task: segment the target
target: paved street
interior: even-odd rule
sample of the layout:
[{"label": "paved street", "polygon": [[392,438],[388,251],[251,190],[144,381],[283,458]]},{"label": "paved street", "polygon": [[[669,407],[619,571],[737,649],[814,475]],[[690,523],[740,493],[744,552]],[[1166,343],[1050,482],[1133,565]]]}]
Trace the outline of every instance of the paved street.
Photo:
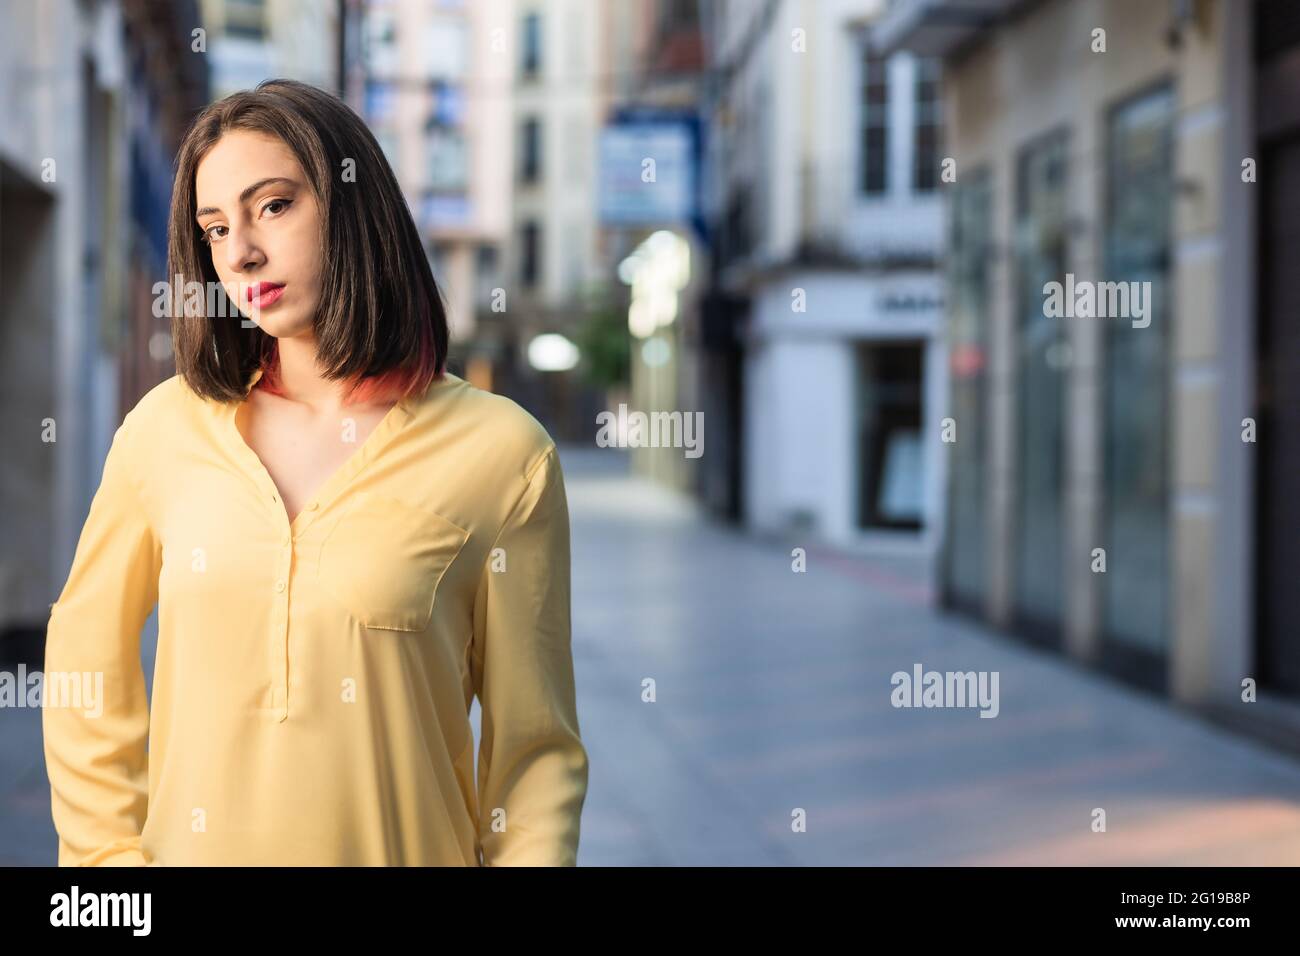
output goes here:
[{"label": "paved street", "polygon": [[[1300,862],[1300,763],[1111,682],[932,610],[914,568],[809,550],[807,573],[791,572],[790,543],[762,542],[704,522],[670,493],[591,466],[591,452],[564,454],[574,530],[575,643],[582,726],[593,766],[579,862],[587,865],[1084,864],[1295,864]],[[999,670],[1000,713],[986,720],[973,709],[896,709],[890,704],[891,674],[920,662],[928,670]],[[1107,833],[1091,832],[1092,810],[1105,808]],[[794,808],[806,811],[807,832],[791,832]],[[642,703],[642,680],[655,681],[657,703]]]},{"label": "paved street", "polygon": [[[1300,763],[1220,730],[1144,695],[930,609],[923,580],[908,560],[850,558],[810,546],[806,574],[791,571],[790,543],[759,540],[702,520],[683,498],[625,475],[615,451],[563,451],[574,533],[574,640],[582,731],[592,762],[579,863],[587,865],[1068,864],[1294,864],[1300,861]],[[37,710],[0,710],[0,864],[48,864],[55,858]],[[890,677],[919,663],[927,670],[998,671],[999,715],[983,720],[976,709],[893,708]],[[1107,833],[1092,833],[1092,811],[1106,810]],[[791,821],[801,810],[807,832],[793,832]],[[654,683],[655,702],[642,701],[646,680]]]}]

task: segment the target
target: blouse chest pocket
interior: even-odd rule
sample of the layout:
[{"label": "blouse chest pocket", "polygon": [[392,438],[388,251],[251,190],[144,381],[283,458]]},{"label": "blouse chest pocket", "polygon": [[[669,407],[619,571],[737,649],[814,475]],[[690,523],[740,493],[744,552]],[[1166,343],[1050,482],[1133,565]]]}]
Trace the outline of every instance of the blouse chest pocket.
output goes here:
[{"label": "blouse chest pocket", "polygon": [[430,621],[438,585],[468,539],[468,532],[438,514],[385,495],[367,492],[355,494],[322,542],[318,568],[319,579],[326,596],[342,604],[356,620],[367,627],[403,631],[423,631]]}]

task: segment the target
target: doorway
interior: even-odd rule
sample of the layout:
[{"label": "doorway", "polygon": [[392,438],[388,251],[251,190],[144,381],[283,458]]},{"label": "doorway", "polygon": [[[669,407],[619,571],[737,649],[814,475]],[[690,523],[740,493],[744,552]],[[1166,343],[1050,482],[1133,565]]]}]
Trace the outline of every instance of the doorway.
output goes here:
[{"label": "doorway", "polygon": [[863,529],[921,530],[923,524],[924,480],[921,436],[924,344],[921,340],[865,344],[858,348],[858,526]]}]

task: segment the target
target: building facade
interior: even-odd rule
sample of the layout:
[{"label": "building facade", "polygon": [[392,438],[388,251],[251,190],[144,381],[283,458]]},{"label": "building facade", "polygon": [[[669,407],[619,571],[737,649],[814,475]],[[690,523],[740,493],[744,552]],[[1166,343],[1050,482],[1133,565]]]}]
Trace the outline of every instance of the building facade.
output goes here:
[{"label": "building facade", "polygon": [[747,526],[768,532],[798,531],[843,546],[886,543],[932,554],[941,520],[944,456],[939,445],[940,409],[948,366],[941,323],[943,291],[938,269],[943,209],[938,190],[942,125],[936,60],[903,52],[878,56],[867,47],[865,27],[883,12],[883,3],[834,0],[820,3],[710,3],[709,56],[717,81],[708,105],[708,190],[718,228],[711,308],[736,316],[741,344],[740,509]]},{"label": "building facade", "polygon": [[201,28],[196,2],[159,3],[142,0],[90,3],[50,1],[7,5],[5,30],[0,32],[0,214],[0,357],[6,416],[6,453],[0,461],[0,498],[6,511],[0,545],[0,621],[5,645],[24,640],[37,662],[49,606],[66,576],[108,447],[123,415],[149,388],[172,372],[168,320],[153,314],[153,285],[165,278],[167,222],[175,151],[188,123],[207,98],[207,54],[194,46]]},{"label": "building facade", "polygon": [[510,172],[512,196],[509,236],[502,262],[507,303],[490,332],[500,389],[536,412],[559,439],[590,443],[595,429],[595,403],[576,366],[543,363],[531,348],[541,335],[572,344],[579,338],[593,299],[605,280],[596,219],[597,135],[603,115],[607,69],[602,40],[609,9],[575,0],[513,0],[508,9],[516,39],[510,48],[511,97],[509,119],[514,145]]},{"label": "building facade", "polygon": [[549,3],[526,0],[443,0],[345,0],[343,55],[346,97],[372,128],[394,167],[426,242],[433,269],[445,297],[452,337],[451,366],[479,387],[509,395],[536,413],[559,438],[589,437],[592,431],[575,412],[585,397],[571,370],[553,368],[529,349],[539,335],[574,337],[583,316],[585,287],[600,276],[594,213],[595,134],[598,124],[600,19],[577,0]]},{"label": "building facade", "polygon": [[[1279,741],[1297,740],[1300,660],[1293,637],[1299,615],[1288,579],[1298,556],[1296,388],[1300,356],[1285,281],[1297,154],[1296,61],[1300,14],[1284,2],[1192,2],[898,0],[872,34],[875,50],[943,57],[947,152],[956,160],[956,182],[944,190],[949,203],[948,322],[953,383],[948,405],[959,436],[951,446],[942,587],[946,601],[1020,635]],[[1062,314],[1050,304],[1052,284],[1080,289],[1122,282],[1137,299]]]},{"label": "building facade", "polygon": [[[512,96],[509,46],[515,42],[507,0],[432,4],[411,0],[349,0],[345,15],[344,67],[346,99],[366,120],[393,167],[422,235],[445,300],[453,345],[461,362],[479,332],[479,316],[490,306],[491,288],[501,285],[501,259],[510,226],[512,189],[509,160],[513,144],[509,120]],[[467,374],[486,387],[483,372],[471,366]]]},{"label": "building facade", "polygon": [[238,91],[251,88],[263,80],[278,77],[290,77],[333,92],[340,91],[339,29],[341,4],[336,0],[200,0],[211,76],[211,98],[216,100]]}]

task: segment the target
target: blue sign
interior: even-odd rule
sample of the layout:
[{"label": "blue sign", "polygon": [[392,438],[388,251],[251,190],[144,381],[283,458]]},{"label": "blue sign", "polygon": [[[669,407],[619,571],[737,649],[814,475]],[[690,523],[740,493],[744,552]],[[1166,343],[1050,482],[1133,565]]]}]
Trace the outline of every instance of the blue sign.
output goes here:
[{"label": "blue sign", "polygon": [[695,115],[662,111],[629,109],[615,115],[614,121],[600,133],[598,205],[600,220],[605,225],[652,228],[658,226],[691,224],[699,228],[700,125]]}]

